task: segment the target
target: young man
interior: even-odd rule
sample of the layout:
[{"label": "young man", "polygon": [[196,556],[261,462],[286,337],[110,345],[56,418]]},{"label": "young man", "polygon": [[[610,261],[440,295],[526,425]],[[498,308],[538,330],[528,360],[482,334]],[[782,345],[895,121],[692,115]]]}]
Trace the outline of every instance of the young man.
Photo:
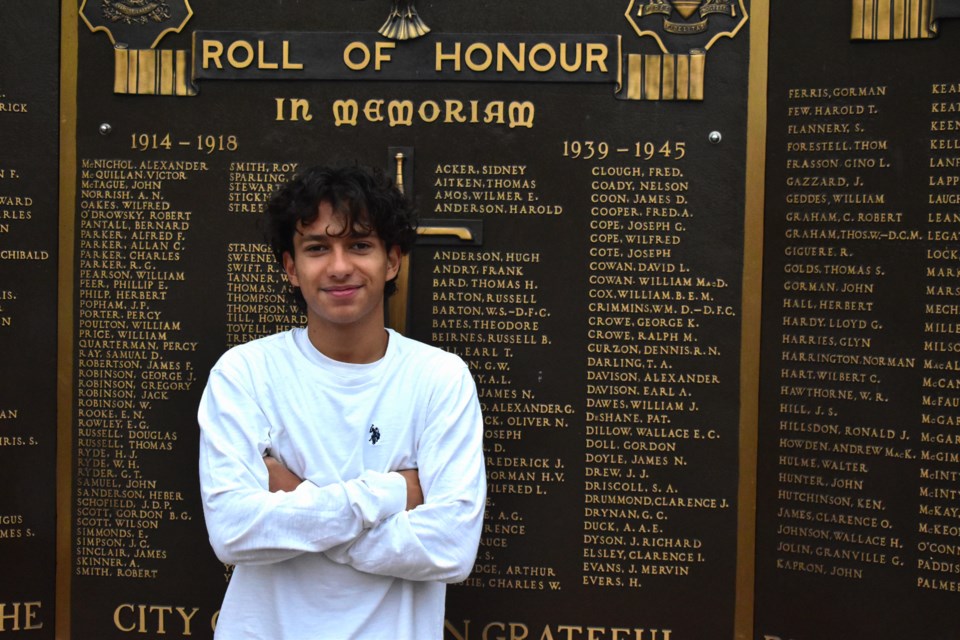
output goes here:
[{"label": "young man", "polygon": [[465,580],[472,567],[480,537],[485,500],[481,415],[473,380],[460,358],[384,329],[384,298],[393,291],[401,259],[415,239],[409,207],[385,177],[356,168],[314,168],[302,172],[275,194],[265,210],[271,246],[307,316],[307,326],[247,343],[228,351],[212,369],[200,406],[200,478],[205,517],[211,543],[221,561],[236,565],[218,620],[216,636],[219,640],[441,639],[443,631],[445,583]]}]

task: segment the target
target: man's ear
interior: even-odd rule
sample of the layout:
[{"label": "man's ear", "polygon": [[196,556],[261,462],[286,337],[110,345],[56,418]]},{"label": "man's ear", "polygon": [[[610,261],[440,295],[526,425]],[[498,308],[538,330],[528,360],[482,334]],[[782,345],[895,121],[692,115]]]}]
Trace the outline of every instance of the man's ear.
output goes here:
[{"label": "man's ear", "polygon": [[295,287],[299,287],[299,283],[296,269],[295,262],[290,252],[285,252],[282,254],[284,270],[291,285]]},{"label": "man's ear", "polygon": [[399,245],[394,245],[389,249],[387,251],[387,275],[386,280],[389,281],[397,277],[399,273],[402,260],[402,253]]}]

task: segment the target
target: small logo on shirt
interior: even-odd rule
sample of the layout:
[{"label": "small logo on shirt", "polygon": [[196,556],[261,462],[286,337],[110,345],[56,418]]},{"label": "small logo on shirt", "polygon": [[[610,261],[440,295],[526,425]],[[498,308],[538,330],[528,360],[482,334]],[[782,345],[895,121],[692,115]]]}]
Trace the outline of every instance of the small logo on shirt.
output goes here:
[{"label": "small logo on shirt", "polygon": [[370,440],[371,444],[376,445],[379,441],[381,437],[379,429],[373,425],[371,425],[369,430],[370,436]]}]

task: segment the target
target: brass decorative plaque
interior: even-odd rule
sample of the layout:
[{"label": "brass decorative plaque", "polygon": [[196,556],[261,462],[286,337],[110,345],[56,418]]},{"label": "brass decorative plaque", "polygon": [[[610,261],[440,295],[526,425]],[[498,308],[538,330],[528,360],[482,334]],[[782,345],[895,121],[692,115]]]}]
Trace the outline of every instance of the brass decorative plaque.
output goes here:
[{"label": "brass decorative plaque", "polygon": [[[880,43],[847,41],[837,35],[848,15],[840,3],[825,3],[815,13],[800,3],[777,3],[771,10],[762,352],[758,460],[756,637],[773,639],[948,638],[960,633],[957,615],[957,500],[960,483],[958,343],[960,219],[960,134],[960,84],[950,62],[960,53],[955,24],[946,23],[936,39]],[[899,20],[905,16],[900,2],[877,2]]]},{"label": "brass decorative plaque", "polygon": [[227,347],[301,322],[282,296],[283,284],[257,229],[264,200],[299,166],[358,160],[397,175],[425,222],[390,318],[410,335],[460,354],[474,371],[484,411],[489,498],[480,552],[472,578],[449,589],[446,637],[714,639],[734,632],[739,503],[741,305],[749,39],[747,3],[724,1],[596,7],[545,2],[459,5],[337,2],[323,5],[234,1],[229,10],[193,0],[161,25],[121,20],[105,24],[106,6],[84,5],[78,37],[73,287],[74,476],[71,480],[70,624],[73,637],[122,638],[139,632],[209,638],[230,572],[209,551],[198,501],[195,411],[208,368]]},{"label": "brass decorative plaque", "polygon": [[57,366],[58,198],[58,111],[59,61],[58,2],[42,0],[35,2],[11,2],[0,4],[0,24],[6,33],[0,41],[0,213],[0,455],[0,564],[4,568],[0,586],[0,636],[54,638],[56,605],[57,477]]}]

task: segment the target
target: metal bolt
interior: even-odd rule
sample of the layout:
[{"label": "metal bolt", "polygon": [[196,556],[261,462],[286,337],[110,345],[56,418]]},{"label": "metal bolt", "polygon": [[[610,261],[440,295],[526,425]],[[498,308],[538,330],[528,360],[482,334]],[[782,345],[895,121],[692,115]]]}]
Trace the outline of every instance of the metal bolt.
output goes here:
[{"label": "metal bolt", "polygon": [[718,131],[713,131],[708,135],[708,139],[710,143],[715,145],[720,143],[722,140],[722,134]]},{"label": "metal bolt", "polygon": [[109,135],[112,131],[112,126],[108,123],[103,123],[99,125],[99,133],[104,136]]}]

